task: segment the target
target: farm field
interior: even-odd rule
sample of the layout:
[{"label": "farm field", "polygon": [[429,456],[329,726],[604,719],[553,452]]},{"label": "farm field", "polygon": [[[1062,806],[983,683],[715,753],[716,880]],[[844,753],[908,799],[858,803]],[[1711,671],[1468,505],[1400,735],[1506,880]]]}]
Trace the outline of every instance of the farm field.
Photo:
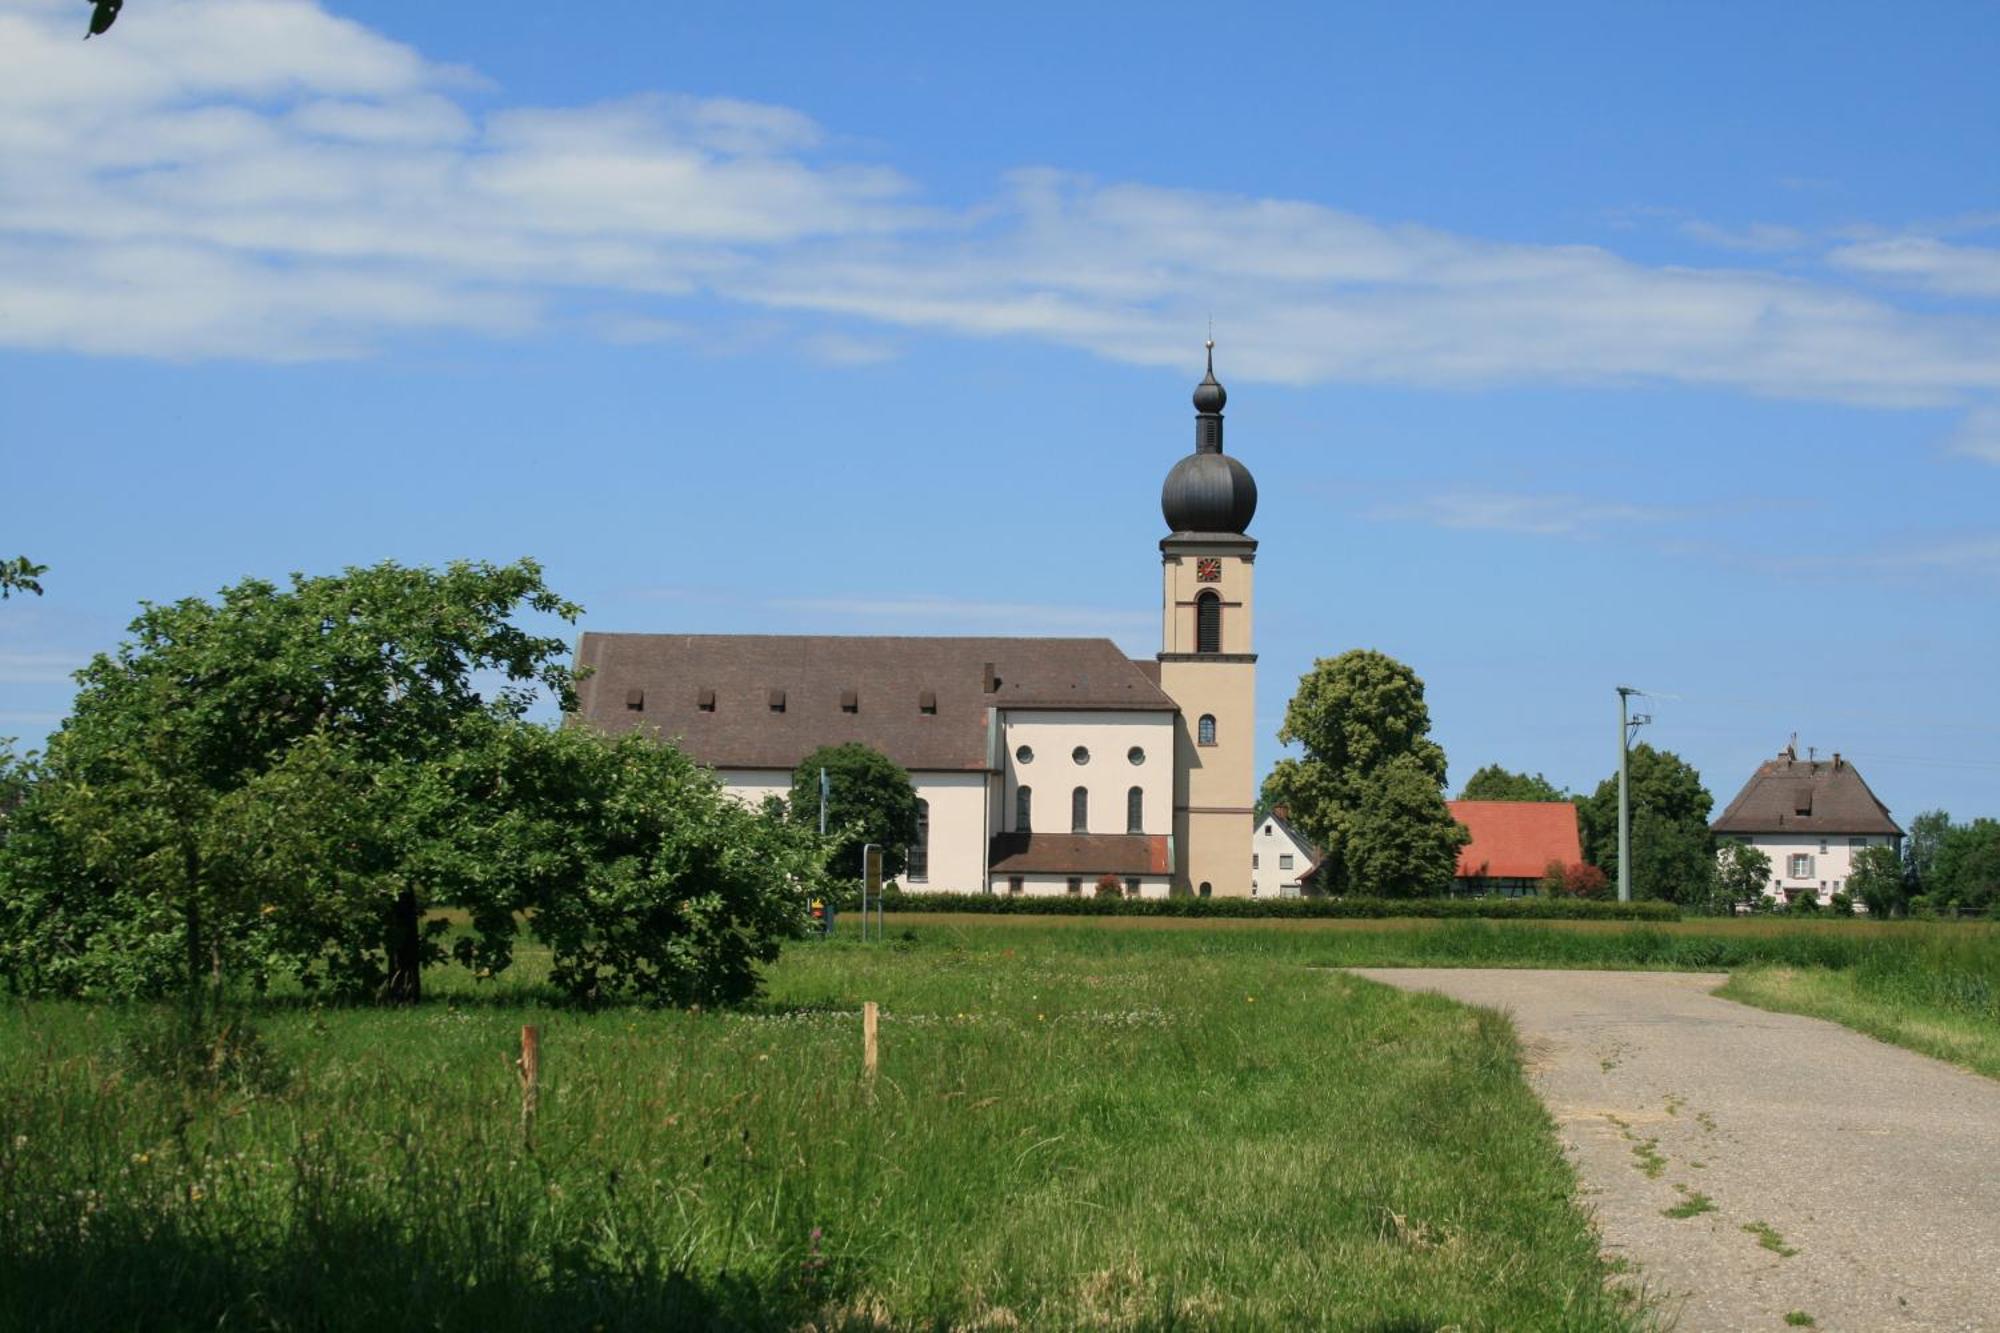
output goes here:
[{"label": "farm field", "polygon": [[[1987,926],[1769,920],[1656,924],[1014,918],[890,915],[886,943],[842,938],[790,946],[755,1009],[733,1013],[563,1009],[542,988],[536,948],[493,984],[441,968],[415,1010],[320,1009],[293,995],[267,1000],[252,1016],[283,1078],[193,1091],[145,1070],[145,1039],[162,1021],[150,1011],[19,1001],[0,1010],[0,1325],[304,1329],[363,1325],[462,1328],[1350,1327],[1619,1329],[1642,1326],[1646,1311],[1607,1274],[1544,1112],[1522,1080],[1513,1033],[1500,1017],[1374,986],[1331,969],[1358,964],[1727,969],[1773,1007],[1847,1005],[1825,1015],[1867,1031],[1899,1014],[1905,1045],[1944,1029],[1989,1043],[1938,1051],[1977,1069],[1999,1028],[2000,936]],[[524,1022],[543,1029],[543,1084],[532,1144],[524,1140],[511,1058]],[[860,1075],[861,1001],[881,1004],[881,1070],[871,1088]]]},{"label": "farm field", "polygon": [[[565,1010],[539,1005],[531,974],[486,995],[446,991],[414,1011],[325,1010],[274,1001],[255,1019],[288,1085],[195,1092],[142,1072],[134,1043],[158,1021],[140,1012],[41,1002],[0,1010],[0,1183],[0,1321],[11,1327],[258,1328],[426,1327],[471,1329],[1080,1327],[1631,1328],[1640,1318],[1608,1279],[1542,1108],[1521,1079],[1512,1032],[1499,1018],[1312,968],[1267,936],[892,923],[889,942],[798,944],[771,971],[768,1001],[745,1014]],[[543,1028],[543,1082],[532,1148],[524,1142],[510,1057],[524,1021]],[[881,1003],[881,1070],[872,1088],[860,1077],[859,1003]]]}]

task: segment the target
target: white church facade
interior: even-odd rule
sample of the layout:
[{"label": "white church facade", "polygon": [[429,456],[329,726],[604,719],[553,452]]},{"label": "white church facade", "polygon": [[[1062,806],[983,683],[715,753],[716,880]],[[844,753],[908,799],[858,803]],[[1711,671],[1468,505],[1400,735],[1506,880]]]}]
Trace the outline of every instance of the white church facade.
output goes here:
[{"label": "white church facade", "polygon": [[1196,448],[1169,471],[1162,493],[1162,644],[1156,656],[1134,660],[1106,638],[715,635],[585,632],[578,648],[580,720],[612,733],[644,728],[717,772],[728,791],[747,802],[787,793],[797,763],[820,746],[857,742],[884,753],[910,772],[920,804],[904,885],[914,891],[1031,895],[1250,896],[1254,789],[1254,539],[1246,534],[1256,506],[1256,483],[1241,462],[1222,451],[1224,390],[1214,378],[1211,346],[1209,371],[1195,391]]}]

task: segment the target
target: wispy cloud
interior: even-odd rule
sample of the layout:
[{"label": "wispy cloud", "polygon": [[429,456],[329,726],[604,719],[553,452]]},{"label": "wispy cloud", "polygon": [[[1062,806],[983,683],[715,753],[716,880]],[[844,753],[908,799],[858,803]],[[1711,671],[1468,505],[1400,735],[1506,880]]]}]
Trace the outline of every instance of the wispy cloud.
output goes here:
[{"label": "wispy cloud", "polygon": [[1849,270],[1900,279],[1941,295],[1975,298],[2000,298],[2000,249],[1952,244],[1929,236],[1905,236],[1896,238],[1866,241],[1837,248],[1828,255],[1830,263]]},{"label": "wispy cloud", "polygon": [[1939,539],[1922,539],[1857,551],[1834,551],[1779,560],[1778,567],[1806,574],[1874,576],[1889,579],[1909,579],[1951,577],[2000,580],[2000,533],[1970,533]]},{"label": "wispy cloud", "polygon": [[1680,224],[1683,234],[1704,244],[1726,249],[1751,252],[1779,252],[1801,249],[1809,243],[1810,237],[1800,229],[1779,224],[1754,223],[1732,228],[1697,219],[1690,219]]},{"label": "wispy cloud", "polygon": [[1589,499],[1578,495],[1460,491],[1431,495],[1412,502],[1378,506],[1368,517],[1386,520],[1413,521],[1449,529],[1489,531],[1541,536],[1593,537],[1632,524],[1652,524],[1680,516],[1675,509]]},{"label": "wispy cloud", "polygon": [[997,633],[1077,633],[1101,635],[1158,626],[1158,614],[1128,609],[1103,609],[1055,603],[986,602],[938,596],[894,598],[802,598],[770,599],[765,603],[770,609],[796,614],[830,617],[877,626],[884,624]]},{"label": "wispy cloud", "polygon": [[86,656],[70,653],[0,648],[0,683],[17,685],[68,683],[73,673],[85,664]]},{"label": "wispy cloud", "polygon": [[[161,0],[127,9],[111,42],[76,41],[73,0],[0,0],[0,344],[121,355],[293,359],[363,355],[400,332],[510,334],[560,323],[619,340],[679,336],[690,297],[843,322],[801,348],[838,364],[863,364],[890,351],[896,329],[1043,339],[1128,363],[1180,365],[1207,312],[1229,330],[1231,374],[1246,380],[1436,385],[1681,383],[1842,402],[1954,406],[2000,389],[2000,319],[1937,314],[1839,283],[1745,270],[1643,264],[1594,245],[1525,245],[1362,216],[1319,203],[1161,188],[1035,169],[1012,173],[969,209],[939,208],[902,172],[846,154],[813,120],[787,107],[664,93],[578,107],[486,106],[468,95],[478,79],[305,0]],[[1755,226],[1710,238],[1774,247],[1789,234]],[[1849,245],[1849,272],[1880,272],[1887,253]]]},{"label": "wispy cloud", "polygon": [[2000,464],[2000,406],[1985,405],[1968,412],[1950,438],[1947,446],[1952,452]]}]

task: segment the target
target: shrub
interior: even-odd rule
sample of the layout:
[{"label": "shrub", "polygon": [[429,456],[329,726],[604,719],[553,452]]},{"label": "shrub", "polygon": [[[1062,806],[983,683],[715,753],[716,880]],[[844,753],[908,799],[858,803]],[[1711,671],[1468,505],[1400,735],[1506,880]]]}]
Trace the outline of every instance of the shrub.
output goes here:
[{"label": "shrub", "polygon": [[1117,876],[1106,872],[1097,881],[1095,887],[1095,896],[1099,899],[1114,899],[1123,897],[1123,885]]},{"label": "shrub", "polygon": [[1843,891],[1834,893],[1831,898],[1830,907],[1834,915],[1849,917],[1855,916],[1855,905],[1852,896]]},{"label": "shrub", "polygon": [[1395,899],[1361,897],[1264,899],[1179,896],[1149,899],[1116,897],[1015,897],[1004,894],[907,893],[886,905],[890,911],[1008,915],[1139,916],[1229,919],[1372,919],[1391,918],[1531,920],[1587,920],[1678,921],[1681,912],[1674,904],[1656,901],[1623,903],[1575,898],[1509,898]]},{"label": "shrub", "polygon": [[1541,882],[1541,892],[1548,897],[1564,896],[1581,899],[1598,899],[1604,896],[1609,886],[1608,878],[1600,868],[1586,863],[1573,862],[1566,865],[1559,861],[1550,861]]}]

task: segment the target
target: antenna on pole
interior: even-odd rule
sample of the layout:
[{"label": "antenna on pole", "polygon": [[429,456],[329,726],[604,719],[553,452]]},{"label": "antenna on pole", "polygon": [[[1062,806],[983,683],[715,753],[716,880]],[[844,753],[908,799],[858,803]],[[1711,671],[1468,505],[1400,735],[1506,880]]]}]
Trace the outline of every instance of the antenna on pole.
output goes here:
[{"label": "antenna on pole", "polygon": [[1622,903],[1631,901],[1630,866],[1629,754],[1631,738],[1640,727],[1653,721],[1650,714],[1628,714],[1628,699],[1633,696],[1645,697],[1645,692],[1635,687],[1617,686],[1620,713],[1619,742],[1618,874],[1618,900]]}]

